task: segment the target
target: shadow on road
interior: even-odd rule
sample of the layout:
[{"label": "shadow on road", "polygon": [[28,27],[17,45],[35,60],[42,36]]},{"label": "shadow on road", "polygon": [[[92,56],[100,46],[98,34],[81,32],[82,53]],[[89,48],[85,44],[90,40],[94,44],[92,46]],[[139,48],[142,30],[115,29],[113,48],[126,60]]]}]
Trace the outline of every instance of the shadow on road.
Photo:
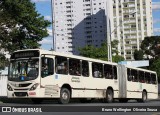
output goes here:
[{"label": "shadow on road", "polygon": [[[30,99],[14,99],[3,97],[1,97],[0,100],[2,103],[9,103],[24,104],[33,104],[32,100]],[[48,100],[43,100],[42,104],[58,104],[58,100],[52,99],[46,99]],[[94,103],[92,104],[96,103],[94,104],[99,103],[99,104],[102,103],[104,104],[106,102],[102,102],[102,100],[99,100],[95,99],[97,100],[93,100],[89,103]],[[82,103],[77,99],[72,99],[70,103],[70,104],[74,104],[74,103],[78,104]],[[134,100],[130,100],[126,103],[136,103],[138,102]],[[118,100],[114,100],[113,104],[114,102],[114,104],[119,103],[119,104],[124,102],[119,102]],[[85,104],[90,104],[86,102]]]}]

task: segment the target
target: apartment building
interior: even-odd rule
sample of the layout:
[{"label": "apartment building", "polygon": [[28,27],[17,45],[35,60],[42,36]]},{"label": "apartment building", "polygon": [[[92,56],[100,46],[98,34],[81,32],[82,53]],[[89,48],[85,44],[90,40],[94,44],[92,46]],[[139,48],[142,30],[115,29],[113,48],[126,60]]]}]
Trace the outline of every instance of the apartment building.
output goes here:
[{"label": "apartment building", "polygon": [[106,1],[108,0],[53,0],[53,10],[54,30],[54,47],[55,51],[59,52],[75,54],[78,55],[79,53],[78,49],[87,45],[93,45],[96,47],[100,47],[102,43],[106,41],[107,38],[106,33],[106,17],[107,19],[106,12]]},{"label": "apartment building", "polygon": [[117,49],[119,51],[119,55],[121,55],[127,60],[134,60],[133,54],[135,49],[140,49],[140,45],[145,36],[149,36],[153,35],[152,8],[152,0],[53,0],[53,4],[54,36],[54,48],[57,52],[61,52],[75,54],[79,54],[78,48],[83,47],[87,45],[93,45],[96,47],[100,47],[101,43],[106,42],[107,38],[111,38],[111,40],[117,39],[119,42]]},{"label": "apartment building", "polygon": [[125,56],[123,57],[127,60],[134,60],[133,53],[134,55],[134,50],[137,49],[139,50],[140,48],[141,43],[144,38],[144,37],[153,35],[153,31],[152,6],[152,0],[112,0],[112,3],[110,3],[113,7],[110,9],[112,13],[110,13],[111,17],[111,32],[112,32],[111,36],[112,40],[115,39],[119,40],[118,50],[120,55]]}]

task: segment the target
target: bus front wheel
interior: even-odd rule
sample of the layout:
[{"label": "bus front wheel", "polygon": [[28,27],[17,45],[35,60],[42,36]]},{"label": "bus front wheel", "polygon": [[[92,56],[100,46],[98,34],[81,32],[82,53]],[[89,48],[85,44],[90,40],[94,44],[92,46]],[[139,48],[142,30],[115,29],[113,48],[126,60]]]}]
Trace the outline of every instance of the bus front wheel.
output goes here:
[{"label": "bus front wheel", "polygon": [[113,101],[113,91],[111,89],[107,89],[106,96],[106,102],[108,103],[112,103]]},{"label": "bus front wheel", "polygon": [[70,91],[66,88],[62,88],[60,93],[60,97],[59,102],[61,104],[65,104],[69,103],[71,96],[71,95]]}]

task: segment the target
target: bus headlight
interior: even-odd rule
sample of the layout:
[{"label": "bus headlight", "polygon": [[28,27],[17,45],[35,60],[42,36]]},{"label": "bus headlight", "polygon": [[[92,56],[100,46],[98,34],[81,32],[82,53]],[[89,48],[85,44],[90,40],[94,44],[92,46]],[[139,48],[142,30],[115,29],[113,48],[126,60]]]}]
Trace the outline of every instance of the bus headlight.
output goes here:
[{"label": "bus headlight", "polygon": [[30,89],[31,90],[29,91],[34,90],[38,87],[39,83],[37,83],[33,85]]},{"label": "bus headlight", "polygon": [[7,88],[9,91],[13,91],[12,87],[8,84],[7,83]]}]

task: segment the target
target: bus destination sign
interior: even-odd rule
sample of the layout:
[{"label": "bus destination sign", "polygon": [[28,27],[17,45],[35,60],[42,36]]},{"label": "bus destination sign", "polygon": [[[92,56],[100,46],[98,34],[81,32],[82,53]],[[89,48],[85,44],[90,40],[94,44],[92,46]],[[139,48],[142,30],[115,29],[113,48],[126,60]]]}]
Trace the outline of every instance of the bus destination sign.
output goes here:
[{"label": "bus destination sign", "polygon": [[37,50],[34,50],[30,51],[26,51],[16,52],[11,55],[12,60],[13,59],[18,58],[24,58],[35,57],[39,57],[39,51]]}]

